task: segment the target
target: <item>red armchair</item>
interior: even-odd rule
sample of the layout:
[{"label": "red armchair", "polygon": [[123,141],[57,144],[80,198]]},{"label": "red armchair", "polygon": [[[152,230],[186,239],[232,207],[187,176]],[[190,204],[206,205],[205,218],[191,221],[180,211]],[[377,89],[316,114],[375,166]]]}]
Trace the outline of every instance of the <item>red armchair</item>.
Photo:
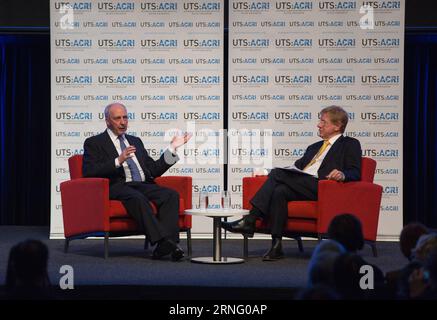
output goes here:
[{"label": "red armchair", "polygon": [[[71,180],[60,183],[65,241],[65,252],[68,252],[69,242],[75,239],[83,239],[89,237],[104,237],[104,256],[106,260],[108,253],[109,237],[144,234],[139,229],[135,220],[128,215],[121,201],[109,200],[109,180],[104,178],[83,178],[82,169],[82,155],[76,155],[68,158]],[[178,191],[180,198],[179,227],[181,232],[187,232],[187,239],[188,255],[191,255],[191,235],[192,219],[190,215],[185,215],[183,210],[192,208],[192,178],[181,176],[167,176],[154,179],[156,183],[162,186],[168,187]],[[145,240],[145,250],[149,246],[147,237]]]},{"label": "red armchair", "polygon": [[[382,194],[382,186],[373,183],[374,176],[376,165],[376,161],[370,158],[362,157],[361,181],[343,183],[330,180],[321,180],[318,184],[318,201],[292,201],[288,203],[288,219],[282,236],[297,239],[299,250],[303,251],[301,237],[315,237],[319,239],[326,235],[330,222],[336,215],[344,213],[352,213],[361,220],[365,242],[371,245],[374,256],[377,256],[376,241],[380,206]],[[267,176],[243,177],[243,209],[251,209],[252,207],[249,201],[267,179]],[[266,222],[258,220],[256,226],[256,232],[269,233],[269,227]],[[248,240],[246,236],[244,239],[244,256],[248,257]]]}]

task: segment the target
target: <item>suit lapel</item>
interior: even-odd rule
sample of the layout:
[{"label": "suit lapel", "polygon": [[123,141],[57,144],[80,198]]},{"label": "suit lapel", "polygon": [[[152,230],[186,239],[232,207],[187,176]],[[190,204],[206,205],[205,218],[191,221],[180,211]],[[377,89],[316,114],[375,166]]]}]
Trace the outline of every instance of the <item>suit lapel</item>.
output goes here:
[{"label": "suit lapel", "polygon": [[102,140],[102,145],[108,156],[114,159],[118,157],[119,155],[116,149],[114,144],[106,130],[103,134],[102,132],[103,137]]},{"label": "suit lapel", "polygon": [[320,166],[319,170],[322,169],[325,164],[331,162],[336,154],[341,145],[344,138],[343,134],[342,136],[339,137],[329,150],[322,162]]},{"label": "suit lapel", "polygon": [[304,169],[306,165],[307,166],[317,153],[323,143],[323,139],[322,141],[317,142],[312,145],[311,144],[311,148],[305,156],[304,163],[303,162],[303,167]]}]

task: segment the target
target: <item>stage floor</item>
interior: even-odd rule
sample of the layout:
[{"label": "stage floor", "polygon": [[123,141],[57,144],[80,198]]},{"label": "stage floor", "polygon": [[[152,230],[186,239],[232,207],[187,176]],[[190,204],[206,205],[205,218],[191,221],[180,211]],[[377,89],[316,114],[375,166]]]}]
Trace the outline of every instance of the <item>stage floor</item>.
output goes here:
[{"label": "stage floor", "polygon": [[[178,262],[168,260],[152,260],[150,256],[153,248],[144,252],[142,240],[122,239],[118,238],[109,240],[109,257],[106,261],[103,257],[103,240],[75,240],[70,243],[69,253],[64,253],[64,240],[48,240],[49,231],[47,227],[34,227],[0,226],[0,274],[5,275],[9,251],[14,244],[27,239],[39,239],[48,245],[50,254],[49,263],[49,276],[52,284],[56,286],[61,278],[60,267],[68,264],[74,268],[74,285],[83,292],[92,291],[101,286],[117,286],[119,295],[123,297],[123,290],[148,287],[150,292],[160,292],[168,298],[168,292],[174,292],[174,296],[182,298],[187,297],[183,292],[194,292],[188,288],[213,288],[217,295],[222,294],[224,298],[250,298],[255,288],[264,288],[264,294],[270,290],[270,298],[285,297],[298,288],[306,285],[308,262],[317,241],[304,241],[304,253],[299,253],[296,242],[292,240],[284,242],[285,258],[274,262],[263,262],[260,258],[270,245],[270,240],[249,240],[249,258],[242,264],[229,265],[193,264],[188,257]],[[367,262],[377,265],[384,272],[399,268],[408,262],[401,254],[398,242],[377,242],[378,256],[373,258],[371,248],[367,245],[360,253]],[[243,253],[243,240],[224,240],[222,246],[222,256],[241,257]],[[212,256],[212,240],[193,240],[193,257]],[[195,298],[207,297],[199,290]],[[186,250],[186,240],[181,240],[181,247]],[[5,277],[1,276],[0,285],[4,285]],[[118,297],[117,292],[111,294]]]}]

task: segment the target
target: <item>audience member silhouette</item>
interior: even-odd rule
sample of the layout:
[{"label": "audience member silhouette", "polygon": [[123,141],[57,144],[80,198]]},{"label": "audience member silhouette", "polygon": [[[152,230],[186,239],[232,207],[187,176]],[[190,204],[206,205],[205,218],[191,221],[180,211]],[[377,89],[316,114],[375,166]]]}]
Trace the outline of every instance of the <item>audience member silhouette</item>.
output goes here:
[{"label": "audience member silhouette", "polygon": [[412,249],[412,253],[411,254],[413,259],[418,261],[425,262],[429,255],[431,251],[435,250],[437,247],[437,233],[432,233],[428,234],[425,234],[421,236],[418,240],[414,249]]},{"label": "audience member silhouette", "polygon": [[7,269],[6,282],[6,289],[8,298],[13,299],[46,299],[51,298],[50,285],[47,269],[49,253],[46,245],[38,240],[27,240],[14,246],[10,251]]},{"label": "audience member silhouette", "polygon": [[[400,270],[387,273],[386,278],[389,287],[393,287],[393,283],[396,279],[396,298],[405,299],[425,299],[436,298],[436,285],[437,280],[436,273],[437,257],[435,256],[437,251],[437,234],[433,233],[428,234],[422,234],[416,244],[410,255],[408,257],[412,260],[409,264]],[[397,277],[393,277],[394,273]]]},{"label": "audience member silhouette", "polygon": [[[384,287],[384,273],[377,267],[368,263],[361,256],[354,253],[348,252],[338,256],[333,265],[333,273],[334,287],[342,299],[350,299],[354,300],[361,299],[370,299],[377,298],[384,295],[383,289]],[[371,268],[371,273],[367,275],[368,269],[364,270],[360,269],[364,266]]]},{"label": "audience member silhouette", "polygon": [[[386,273],[386,283],[388,291],[392,297],[401,296],[407,299],[408,295],[408,278],[413,269],[417,268],[417,262],[399,269],[390,271]],[[421,236],[429,233],[427,227],[420,223],[415,222],[405,225],[400,234],[399,241],[400,249],[403,255],[411,262],[413,258],[412,250],[416,247],[418,240]]]},{"label": "audience member silhouette", "polygon": [[419,238],[423,235],[430,233],[427,227],[420,223],[410,223],[403,228],[401,232],[399,240],[400,242],[400,248],[402,253],[410,262],[412,258],[411,254],[412,250],[416,245]]},{"label": "audience member silhouette", "polygon": [[327,286],[333,288],[334,283],[333,278],[333,266],[336,258],[341,254],[346,252],[345,248],[341,244],[334,240],[324,240],[318,244],[313,253],[308,266],[308,287],[314,287],[312,286],[322,285]]},{"label": "audience member silhouette", "polygon": [[[415,293],[417,294],[416,298],[425,299],[433,299],[433,300],[437,299],[437,248],[434,247],[429,253],[424,264],[423,271],[419,273],[419,277],[418,277],[421,281],[422,286],[420,292],[418,289]],[[412,295],[412,283],[411,283],[413,279],[410,278],[410,298]]]},{"label": "audience member silhouette", "polygon": [[411,299],[410,291],[410,287],[411,277],[412,274],[417,272],[423,268],[423,263],[419,261],[415,260],[410,262],[403,268],[399,271],[399,275],[396,280],[397,280],[395,290],[396,290],[395,294],[395,298],[400,299]]},{"label": "audience member silhouette", "polygon": [[355,252],[362,249],[364,245],[364,238],[361,221],[357,217],[352,214],[346,213],[335,216],[328,226],[328,238],[334,240],[338,242],[349,252]]}]

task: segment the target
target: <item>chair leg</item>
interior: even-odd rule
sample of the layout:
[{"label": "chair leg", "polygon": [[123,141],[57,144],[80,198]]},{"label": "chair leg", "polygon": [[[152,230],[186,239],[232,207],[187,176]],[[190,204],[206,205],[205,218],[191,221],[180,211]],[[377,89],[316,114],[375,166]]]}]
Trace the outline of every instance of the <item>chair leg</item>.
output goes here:
[{"label": "chair leg", "polygon": [[303,243],[301,237],[297,237],[294,239],[296,239],[298,246],[299,251],[302,253],[304,252],[303,245]]},{"label": "chair leg", "polygon": [[148,250],[149,245],[149,241],[147,236],[145,236],[144,245],[144,250]]},{"label": "chair leg", "polygon": [[244,235],[243,238],[244,236],[243,245],[243,254],[244,258],[248,258],[248,237]]},{"label": "chair leg", "polygon": [[64,253],[68,253],[69,246],[69,242],[70,240],[66,238],[64,244]]},{"label": "chair leg", "polygon": [[109,232],[105,232],[104,241],[104,259],[107,259],[109,254],[108,252],[109,250]]},{"label": "chair leg", "polygon": [[188,256],[190,256],[190,258],[192,254],[192,250],[191,233],[191,229],[187,229],[186,234],[187,232],[187,244]]}]

